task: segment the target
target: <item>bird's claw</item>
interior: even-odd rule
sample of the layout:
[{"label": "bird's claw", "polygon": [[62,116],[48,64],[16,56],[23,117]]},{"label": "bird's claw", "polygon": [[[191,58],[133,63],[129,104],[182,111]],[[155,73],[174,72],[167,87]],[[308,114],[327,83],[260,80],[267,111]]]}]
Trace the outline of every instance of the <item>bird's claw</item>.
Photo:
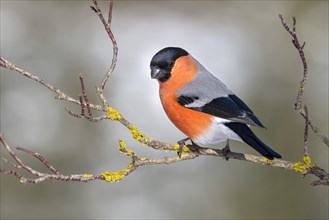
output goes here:
[{"label": "bird's claw", "polygon": [[231,151],[230,150],[229,144],[229,140],[227,140],[227,142],[224,148],[221,150],[223,155],[223,157],[227,162],[229,159],[228,155]]},{"label": "bird's claw", "polygon": [[[189,138],[184,138],[186,139],[183,139],[177,142],[179,144],[179,148],[177,153],[180,158],[182,156],[183,148],[184,146],[188,147],[191,152],[193,152],[197,151],[200,147]],[[186,145],[187,140],[188,141],[190,140],[192,144],[190,145]]]},{"label": "bird's claw", "polygon": [[180,158],[182,155],[183,148],[186,144],[187,141],[191,139],[189,138],[185,138],[177,142],[179,144],[179,148],[177,154]]},{"label": "bird's claw", "polygon": [[194,152],[198,150],[200,147],[200,146],[195,143],[191,140],[192,144],[193,145],[188,145],[190,151]]}]

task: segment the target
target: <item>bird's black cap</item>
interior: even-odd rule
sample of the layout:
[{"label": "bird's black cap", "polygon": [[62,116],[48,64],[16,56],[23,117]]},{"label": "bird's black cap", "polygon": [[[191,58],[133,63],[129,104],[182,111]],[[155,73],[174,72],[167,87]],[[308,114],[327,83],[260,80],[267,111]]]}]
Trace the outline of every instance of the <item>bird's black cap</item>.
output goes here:
[{"label": "bird's black cap", "polygon": [[176,60],[177,59],[182,56],[187,56],[188,52],[181,48],[175,47],[166,47],[155,54],[152,59],[150,64],[151,72],[151,77],[159,80],[163,82],[169,79],[171,75],[171,70]]}]

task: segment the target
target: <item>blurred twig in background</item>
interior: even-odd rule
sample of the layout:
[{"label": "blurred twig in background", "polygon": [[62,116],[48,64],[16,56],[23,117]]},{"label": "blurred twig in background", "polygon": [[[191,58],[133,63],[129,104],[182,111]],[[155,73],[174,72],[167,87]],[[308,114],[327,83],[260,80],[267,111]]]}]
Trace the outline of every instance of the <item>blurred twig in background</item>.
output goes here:
[{"label": "blurred twig in background", "polygon": [[300,80],[300,84],[295,104],[295,108],[305,120],[306,127],[305,128],[305,135],[304,140],[305,146],[304,151],[305,155],[309,155],[308,154],[307,144],[308,126],[310,126],[316,135],[321,139],[323,143],[329,147],[329,138],[325,136],[310,118],[308,114],[307,107],[303,102],[303,96],[308,77],[308,67],[304,52],[303,49],[304,51],[305,42],[302,43],[304,44],[300,44],[298,37],[296,33],[296,19],[294,16],[293,19],[292,31],[284,20],[282,15],[279,15],[282,24],[292,38],[292,42],[298,51],[303,65],[303,77],[301,81]]},{"label": "blurred twig in background", "polygon": [[[2,158],[5,163],[9,165],[13,169],[0,169],[0,173],[17,177],[21,183],[31,183],[36,184],[51,179],[66,181],[70,181],[87,182],[93,180],[104,180],[110,182],[115,182],[123,179],[139,167],[145,165],[174,163],[179,161],[193,159],[202,155],[221,157],[227,159],[234,159],[252,162],[273,167],[279,167],[288,170],[293,170],[304,175],[311,174],[319,178],[311,183],[314,185],[329,185],[329,177],[327,172],[323,169],[311,162],[307,143],[308,137],[308,125],[314,131],[327,146],[329,146],[328,137],[322,134],[317,126],[310,120],[306,105],[303,105],[303,94],[305,85],[307,81],[308,72],[306,59],[303,50],[305,43],[301,45],[298,40],[296,32],[296,20],[294,17],[292,31],[288,26],[281,15],[279,16],[284,27],[292,37],[294,45],[297,49],[303,64],[304,70],[303,79],[301,82],[295,106],[296,110],[302,115],[305,120],[304,143],[304,153],[303,162],[294,162],[277,159],[270,161],[263,157],[246,154],[231,152],[225,152],[222,150],[178,144],[171,144],[160,142],[149,137],[139,130],[110,105],[104,96],[103,91],[110,76],[114,71],[116,66],[118,55],[118,48],[116,40],[111,28],[113,4],[113,1],[109,0],[109,11],[106,21],[97,0],[92,0],[93,6],[90,7],[98,16],[104,26],[113,46],[113,55],[111,64],[97,90],[101,105],[90,103],[84,83],[83,75],[80,75],[81,93],[77,99],[67,95],[49,83],[39,77],[16,66],[1,56],[0,66],[17,72],[20,74],[41,84],[51,91],[57,94],[56,99],[65,100],[80,106],[81,110],[80,114],[74,112],[66,108],[66,110],[71,116],[79,118],[84,118],[90,121],[95,122],[107,119],[118,121],[130,131],[134,139],[144,145],[160,150],[173,151],[180,154],[176,156],[157,158],[152,158],[138,157],[135,152],[127,148],[125,144],[121,139],[119,142],[119,151],[132,159],[126,168],[116,172],[112,172],[106,171],[99,174],[78,174],[64,175],[54,167],[41,155],[21,147],[16,147],[16,149],[33,156],[38,160],[43,163],[50,173],[41,172],[31,168],[20,159],[13,149],[7,142],[2,134],[0,134],[0,140],[5,149],[15,161],[15,163],[10,161],[6,158]],[[27,178],[18,172],[19,169],[23,169],[30,173],[35,178]],[[101,116],[94,116],[93,111],[103,112]]]}]

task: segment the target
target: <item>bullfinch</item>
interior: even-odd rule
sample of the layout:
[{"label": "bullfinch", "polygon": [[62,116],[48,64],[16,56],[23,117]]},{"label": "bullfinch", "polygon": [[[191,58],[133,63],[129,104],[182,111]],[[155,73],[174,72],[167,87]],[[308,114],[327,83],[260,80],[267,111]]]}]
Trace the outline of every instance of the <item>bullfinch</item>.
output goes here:
[{"label": "bullfinch", "polygon": [[243,141],[249,145],[265,157],[271,160],[282,157],[277,153],[261,141],[250,129],[250,125],[265,128],[259,120],[245,103],[239,98],[221,81],[213,75],[184,49],[176,47],[168,47],[161,50],[154,55],[150,64],[151,74],[151,78],[159,80],[159,95],[165,112],[174,125],[187,136],[194,143],[199,146],[219,143],[231,140]]}]

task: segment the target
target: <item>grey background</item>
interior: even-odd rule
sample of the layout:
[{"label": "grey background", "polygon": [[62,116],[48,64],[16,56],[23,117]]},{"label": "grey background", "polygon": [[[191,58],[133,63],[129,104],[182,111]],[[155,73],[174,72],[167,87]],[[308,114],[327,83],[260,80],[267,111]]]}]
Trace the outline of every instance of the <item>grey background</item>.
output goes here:
[{"label": "grey background", "polygon": [[[119,46],[118,65],[104,93],[111,104],[140,129],[150,136],[160,140],[173,143],[184,137],[167,119],[159,102],[157,82],[150,79],[149,61],[156,52],[166,46],[179,46],[186,49],[208,69],[223,81],[241,98],[249,105],[268,129],[253,129],[263,141],[282,154],[283,158],[292,161],[301,160],[303,152],[303,134],[304,122],[294,110],[294,102],[302,72],[302,65],[288,35],[283,29],[277,16],[281,12],[290,24],[292,15],[297,17],[297,31],[300,39],[307,42],[305,50],[309,66],[309,82],[306,88],[305,100],[312,118],[323,131],[328,135],[328,1],[119,1],[114,4],[113,27]],[[196,159],[169,165],[148,166],[140,168],[120,183],[92,182],[87,184],[50,181],[35,185],[20,185],[15,177],[1,175],[1,218],[65,219],[138,218],[292,219],[328,219],[328,187],[312,187],[308,184],[315,178],[307,176],[304,180],[298,173],[234,160],[227,162],[221,159],[210,157],[201,157]],[[80,92],[78,76],[83,73],[91,102],[98,102],[95,90],[110,64],[112,51],[110,42],[98,18],[89,8],[90,1],[5,1],[1,0],[1,55],[17,65],[45,79],[72,96],[77,97]],[[1,69],[1,129],[11,146],[21,146],[42,154],[63,173],[99,173],[107,170],[116,171],[125,167],[130,160],[117,151],[117,139],[123,139],[139,156],[156,157],[173,155],[173,153],[156,151],[142,146],[131,138],[129,131],[116,122],[107,121],[93,123],[71,117],[64,110],[64,106],[79,112],[79,107],[55,99],[53,94],[38,84],[11,71]],[[328,149],[311,132],[310,137],[310,153],[313,161],[324,168],[328,168]],[[244,144],[232,141],[231,146],[233,151],[258,154]],[[42,168],[41,164],[32,157],[19,153],[33,168]],[[1,147],[1,157],[8,157],[6,153]],[[102,1],[103,11],[107,8]],[[1,167],[7,166],[1,161]]]}]

